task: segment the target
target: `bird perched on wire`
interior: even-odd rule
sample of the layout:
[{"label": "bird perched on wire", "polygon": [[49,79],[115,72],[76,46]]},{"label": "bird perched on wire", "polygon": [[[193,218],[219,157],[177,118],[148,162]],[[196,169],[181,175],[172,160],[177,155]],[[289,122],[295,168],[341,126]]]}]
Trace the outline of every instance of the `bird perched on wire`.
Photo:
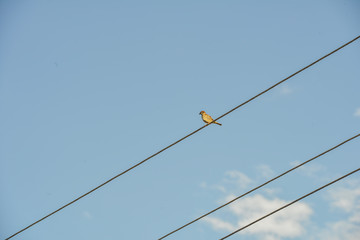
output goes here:
[{"label": "bird perched on wire", "polygon": [[[213,121],[212,117],[205,112],[206,111],[200,111],[202,112],[198,113],[202,115],[202,120],[206,123],[210,123]],[[219,125],[221,126],[223,125],[219,123],[215,121],[215,122],[212,122]]]}]

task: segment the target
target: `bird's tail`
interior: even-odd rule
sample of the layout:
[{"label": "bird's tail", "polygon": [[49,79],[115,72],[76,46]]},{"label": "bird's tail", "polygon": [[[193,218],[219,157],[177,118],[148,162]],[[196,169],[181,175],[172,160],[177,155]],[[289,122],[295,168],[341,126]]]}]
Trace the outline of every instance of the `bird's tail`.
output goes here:
[{"label": "bird's tail", "polygon": [[223,125],[217,122],[214,122],[214,123],[219,125],[221,126]]}]

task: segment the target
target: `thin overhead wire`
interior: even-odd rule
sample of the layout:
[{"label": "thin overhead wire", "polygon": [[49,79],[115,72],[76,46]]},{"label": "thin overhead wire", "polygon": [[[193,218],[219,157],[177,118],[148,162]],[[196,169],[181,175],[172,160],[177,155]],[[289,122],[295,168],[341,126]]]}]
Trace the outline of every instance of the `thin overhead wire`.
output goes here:
[{"label": "thin overhead wire", "polygon": [[251,101],[255,99],[275,87],[286,81],[294,76],[310,67],[329,56],[341,49],[360,38],[360,35],[348,42],[331,52],[322,57],[310,64],[291,75],[284,79],[273,85],[267,89],[261,92],[248,100],[232,109],[214,120],[213,122],[214,122],[230,113],[246,104]]},{"label": "thin overhead wire", "polygon": [[137,167],[164,151],[177,144],[196,133],[203,129],[215,121],[227,115],[237,109],[252,101],[275,87],[288,80],[299,73],[312,66],[322,60],[338,51],[348,45],[360,38],[360,35],[355,38],[329,53],[315,61],[303,68],[291,75],[280,81],[263,91],[246,101],[235,107],[229,111],[212,121],[212,122],[205,125],[196,130],[182,138],[171,144],[145,159],[129,168],[96,187],[75,199],[47,215],[15,233],[6,239],[7,240],[13,237],[40,222],[44,220],[54,214],[77,201],[93,192],[98,189],[117,178],[123,175],[133,169]]},{"label": "thin overhead wire", "polygon": [[314,157],[290,169],[273,178],[262,184],[237,197],[236,197],[228,202],[214,209],[187,223],[173,231],[165,235],[158,239],[159,240],[163,239],[184,228],[211,214],[224,207],[247,195],[255,191],[256,190],[261,188],[273,181],[281,177],[310,162],[321,156],[322,156],[331,151],[352,140],[360,136],[360,134],[358,134],[346,140]]},{"label": "thin overhead wire", "polygon": [[313,194],[345,178],[351,175],[360,170],[360,168],[357,169],[333,181],[328,183],[317,189],[285,205],[266,215],[258,219],[239,229],[235,231],[220,239],[218,240],[223,240],[233,235],[234,234],[239,232],[256,223],[264,219],[281,210]]}]

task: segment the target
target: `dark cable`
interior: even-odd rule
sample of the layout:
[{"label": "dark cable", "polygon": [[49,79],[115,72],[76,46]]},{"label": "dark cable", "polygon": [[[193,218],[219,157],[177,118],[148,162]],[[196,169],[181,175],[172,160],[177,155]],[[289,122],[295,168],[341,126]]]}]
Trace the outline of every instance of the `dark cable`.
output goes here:
[{"label": "dark cable", "polygon": [[262,220],[279,211],[301,200],[325,188],[334,183],[343,179],[360,170],[360,168],[357,169],[333,181],[311,192],[289,203],[266,215],[258,219],[239,229],[224,237],[218,240],[223,240],[238,232],[239,232],[256,223]]},{"label": "dark cable", "polygon": [[224,204],[214,209],[191,221],[171,232],[165,235],[158,239],[159,240],[163,239],[180,230],[188,226],[205,217],[226,206],[243,197],[262,187],[275,180],[302,166],[329,152],[352,140],[360,136],[360,134],[358,134],[354,136],[329,149],[314,157],[290,169],[277,176],[262,184],[239,196]]},{"label": "dark cable", "polygon": [[310,64],[291,75],[275,84],[253,97],[241,104],[232,109],[214,120],[213,122],[216,121],[221,118],[235,110],[251,101],[270,90],[275,87],[286,81],[294,76],[308,68],[322,60],[329,56],[348,45],[356,40],[360,38],[360,35],[331,52],[322,57]]},{"label": "dark cable", "polygon": [[206,127],[215,121],[227,115],[233,111],[239,108],[255,99],[263,94],[294,76],[313,65],[343,48],[356,40],[360,38],[360,35],[348,42],[326,55],[320,58],[314,62],[305,67],[293,74],[275,84],[253,97],[232,109],[214,120],[212,122],[205,125],[196,130],[166,147],[154,154],[138,163],[126,170],[117,175],[91,190],[72,201],[63,206],[42,218],[33,223],[17,232],[6,239],[7,240],[13,237],[27,229],[40,222],[59,211],[77,201],[101,187],[112,181],[122,175],[135,168],[157,155],[169,148],[173,146],[187,138]]}]

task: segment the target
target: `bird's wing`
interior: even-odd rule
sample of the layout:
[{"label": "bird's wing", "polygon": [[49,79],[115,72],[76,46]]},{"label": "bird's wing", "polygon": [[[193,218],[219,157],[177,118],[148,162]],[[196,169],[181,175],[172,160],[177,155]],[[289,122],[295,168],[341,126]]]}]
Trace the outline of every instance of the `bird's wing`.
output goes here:
[{"label": "bird's wing", "polygon": [[203,114],[205,115],[204,118],[206,120],[210,122],[213,121],[212,117],[210,115],[206,114],[207,115]]}]

